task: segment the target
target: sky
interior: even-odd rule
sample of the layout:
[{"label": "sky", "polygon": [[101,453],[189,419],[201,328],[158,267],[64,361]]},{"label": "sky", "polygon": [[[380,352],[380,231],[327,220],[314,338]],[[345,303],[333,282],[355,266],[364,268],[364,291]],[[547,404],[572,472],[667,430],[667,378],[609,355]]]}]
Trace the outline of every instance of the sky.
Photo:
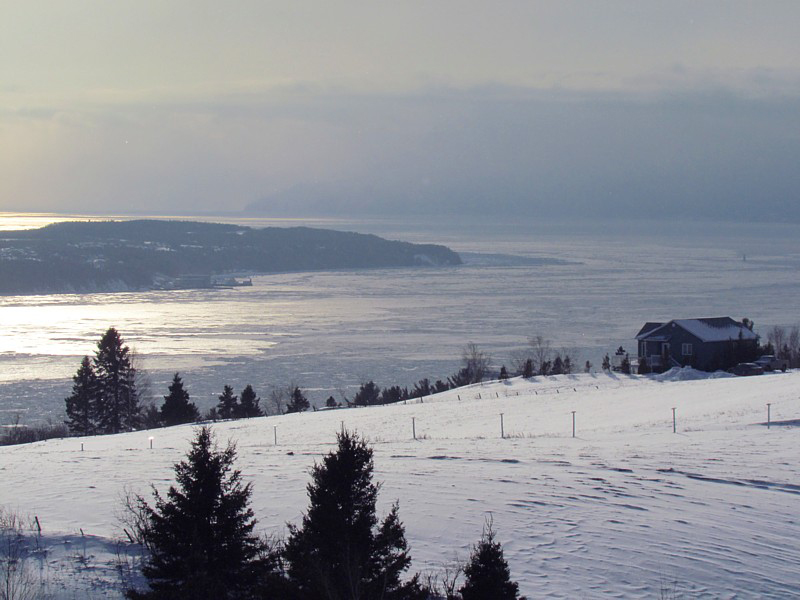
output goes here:
[{"label": "sky", "polygon": [[229,4],[199,0],[0,0],[0,211],[175,214],[248,212],[268,216],[442,215],[594,217],[598,215],[800,221],[800,35],[800,2],[790,1],[576,0],[543,1],[407,0],[392,2],[294,0],[287,2],[240,0]]}]

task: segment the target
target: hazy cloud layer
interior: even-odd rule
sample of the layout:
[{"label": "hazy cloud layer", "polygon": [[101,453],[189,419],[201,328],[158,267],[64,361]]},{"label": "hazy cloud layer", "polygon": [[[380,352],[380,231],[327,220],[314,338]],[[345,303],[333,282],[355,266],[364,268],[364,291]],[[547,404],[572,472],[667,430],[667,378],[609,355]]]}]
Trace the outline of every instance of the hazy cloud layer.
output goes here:
[{"label": "hazy cloud layer", "polygon": [[800,21],[800,5],[793,2],[569,2],[237,3],[232,7],[200,2],[0,2],[0,210],[189,212],[254,210],[276,215],[444,213],[591,215],[614,211],[637,215],[698,214],[711,217],[800,219],[800,173],[800,44],[792,26]]}]

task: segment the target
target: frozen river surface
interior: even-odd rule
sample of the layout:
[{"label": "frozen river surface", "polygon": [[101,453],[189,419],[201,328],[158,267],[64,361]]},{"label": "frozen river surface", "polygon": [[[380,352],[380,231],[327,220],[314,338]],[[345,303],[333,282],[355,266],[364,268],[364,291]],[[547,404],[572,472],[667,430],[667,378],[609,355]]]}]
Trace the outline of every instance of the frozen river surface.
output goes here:
[{"label": "frozen river surface", "polygon": [[752,318],[763,335],[769,326],[800,323],[800,229],[796,226],[672,226],[668,231],[657,225],[542,227],[474,227],[427,228],[374,223],[327,225],[331,227],[377,233],[395,239],[443,243],[464,254],[465,265],[454,268],[402,269],[281,274],[255,277],[249,289],[0,297],[0,424],[63,419],[63,400],[83,354],[92,354],[102,333],[110,326],[118,328],[150,377],[152,395],[159,400],[174,372],[180,372],[194,401],[204,410],[214,404],[225,383],[238,391],[251,383],[263,399],[272,387],[298,383],[319,404],[330,394],[352,396],[359,383],[373,379],[380,385],[411,385],[423,377],[444,378],[457,370],[462,347],[472,340],[491,355],[498,368],[535,333],[551,339],[555,347],[577,350],[580,360],[599,365],[603,355],[620,345],[634,351],[633,336],[645,321],[729,315]]}]

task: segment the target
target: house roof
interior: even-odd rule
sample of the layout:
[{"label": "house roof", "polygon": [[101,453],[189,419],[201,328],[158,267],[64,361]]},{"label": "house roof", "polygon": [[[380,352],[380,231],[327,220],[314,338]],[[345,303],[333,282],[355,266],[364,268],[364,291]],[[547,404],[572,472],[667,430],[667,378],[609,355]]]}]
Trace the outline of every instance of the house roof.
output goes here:
[{"label": "house roof", "polygon": [[657,328],[661,327],[665,323],[657,322],[647,322],[640,330],[636,335],[636,339],[639,339],[639,337],[651,332]]},{"label": "house roof", "polygon": [[[757,339],[756,334],[739,322],[729,317],[716,317],[712,318],[686,319],[676,319],[663,324],[653,323],[647,323],[636,336],[637,340],[648,339],[652,341],[669,339],[671,326],[676,326],[680,327],[704,342],[717,342],[740,339],[753,340]],[[656,327],[647,327],[654,324]]]}]

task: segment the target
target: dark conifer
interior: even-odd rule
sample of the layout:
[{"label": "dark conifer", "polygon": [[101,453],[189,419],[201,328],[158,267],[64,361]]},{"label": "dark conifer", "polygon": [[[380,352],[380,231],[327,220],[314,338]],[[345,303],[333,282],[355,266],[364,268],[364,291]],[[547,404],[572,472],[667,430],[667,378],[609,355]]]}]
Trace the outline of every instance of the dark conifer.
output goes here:
[{"label": "dark conifer", "polygon": [[256,394],[252,386],[248,384],[243,390],[240,395],[240,400],[238,408],[235,415],[240,418],[249,418],[262,416],[264,415],[263,411],[260,407],[260,399]]},{"label": "dark conifer", "polygon": [[295,386],[292,391],[286,407],[286,413],[291,413],[304,412],[310,408],[310,403],[299,387]]},{"label": "dark conifer", "polygon": [[528,379],[534,377],[534,367],[532,358],[527,358],[523,366],[522,377]]},{"label": "dark conifer", "polygon": [[564,373],[563,360],[560,355],[556,355],[555,359],[553,360],[550,372],[551,375],[559,375]]},{"label": "dark conifer", "polygon": [[65,399],[66,407],[66,412],[68,419],[65,423],[69,428],[70,432],[77,435],[92,435],[95,431],[96,406],[98,393],[98,383],[89,356],[84,356],[81,365],[73,379],[72,394]]},{"label": "dark conifer", "polygon": [[326,407],[331,408],[335,408],[339,406],[337,402],[333,396],[329,396],[325,403]]},{"label": "dark conifer", "polygon": [[375,384],[371,379],[370,381],[361,385],[353,400],[353,404],[357,406],[366,406],[378,404],[381,391],[380,387]]},{"label": "dark conifer", "polygon": [[219,600],[255,597],[253,591],[271,570],[272,563],[266,558],[264,545],[253,532],[256,521],[250,508],[251,484],[243,484],[240,471],[232,469],[236,454],[235,447],[230,442],[225,450],[219,450],[209,427],[203,427],[198,430],[186,460],[174,465],[177,486],[170,486],[166,499],[154,490],[155,506],[151,508],[143,498],[137,498],[137,506],[144,518],[144,524],[140,532],[149,553],[142,571],[150,587],[147,592],[128,591],[128,597],[136,599],[170,599]]},{"label": "dark conifer", "polygon": [[510,573],[507,563],[504,558],[501,544],[494,541],[494,534],[490,521],[486,526],[480,541],[474,548],[467,564],[464,569],[465,583],[460,590],[462,600],[516,600],[518,596],[518,583],[510,581]]},{"label": "dark conifer", "polygon": [[129,356],[129,348],[124,343],[116,329],[112,327],[108,329],[99,343],[93,365],[98,384],[97,423],[99,433],[115,433],[132,430],[138,425],[139,415],[138,397],[135,382],[136,373]]},{"label": "dark conifer", "polygon": [[407,599],[420,597],[421,592],[416,577],[407,583],[400,583],[400,576],[408,568],[410,560],[403,526],[398,517],[398,506],[394,505],[389,514],[379,526],[375,511],[378,486],[372,482],[373,468],[373,451],[358,435],[344,431],[337,436],[339,446],[312,469],[312,482],[308,485],[309,507],[300,527],[289,525],[289,535],[283,554],[289,578],[300,600],[315,600],[319,598]]},{"label": "dark conifer", "polygon": [[233,392],[232,386],[225,385],[222,394],[218,397],[217,414],[220,419],[230,419],[235,418],[239,411],[238,398]]},{"label": "dark conifer", "polygon": [[503,366],[502,364],[501,369],[499,375],[499,380],[505,380],[509,379],[509,374],[504,364]]},{"label": "dark conifer", "polygon": [[611,370],[611,366],[610,359],[608,354],[606,354],[603,359],[601,367],[603,371],[609,371]]},{"label": "dark conifer", "polygon": [[169,394],[164,397],[164,402],[161,408],[161,421],[163,425],[168,426],[186,423],[195,422],[199,419],[199,412],[195,404],[189,401],[190,397],[188,392],[184,388],[183,383],[178,373],[175,373],[173,380],[169,388]]}]

